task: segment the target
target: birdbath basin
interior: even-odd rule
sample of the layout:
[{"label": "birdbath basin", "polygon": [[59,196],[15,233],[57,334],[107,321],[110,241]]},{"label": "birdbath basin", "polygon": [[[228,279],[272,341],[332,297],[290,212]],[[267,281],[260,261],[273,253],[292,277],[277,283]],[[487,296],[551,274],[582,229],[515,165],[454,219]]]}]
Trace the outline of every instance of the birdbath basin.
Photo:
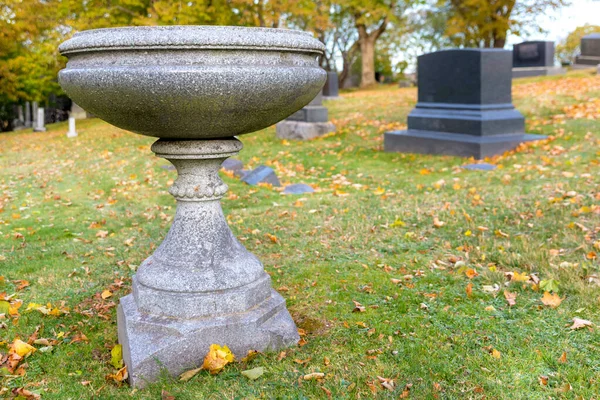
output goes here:
[{"label": "birdbath basin", "polygon": [[296,344],[299,338],[296,327],[286,308],[284,299],[271,288],[270,278],[257,258],[246,250],[231,233],[221,208],[220,200],[228,188],[218,175],[221,162],[241,150],[243,144],[235,137],[268,127],[292,114],[310,102],[322,88],[327,74],[317,65],[325,47],[308,33],[278,29],[232,27],[176,26],[172,27],[132,27],[83,31],[59,46],[60,53],[68,57],[67,67],[59,73],[59,82],[69,96],[87,111],[118,127],[140,134],[160,138],[152,145],[152,151],[174,164],[179,176],[169,190],[177,201],[176,214],[167,236],[154,253],[140,265],[132,284],[133,293],[120,299],[118,311],[118,334],[131,385],[141,386],[158,378],[163,368],[173,376],[199,365],[213,343],[227,345],[237,357],[242,357],[250,350],[274,350]]}]

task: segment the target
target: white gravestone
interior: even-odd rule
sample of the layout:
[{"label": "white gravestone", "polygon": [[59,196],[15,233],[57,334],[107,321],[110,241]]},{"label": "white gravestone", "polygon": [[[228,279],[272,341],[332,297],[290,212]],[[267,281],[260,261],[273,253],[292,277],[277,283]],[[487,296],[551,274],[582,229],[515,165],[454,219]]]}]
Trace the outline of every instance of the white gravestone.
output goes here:
[{"label": "white gravestone", "polygon": [[43,107],[38,107],[37,110],[37,117],[35,123],[34,132],[44,132],[47,130],[46,129],[44,125],[45,121],[45,111]]},{"label": "white gravestone", "polygon": [[71,116],[69,118],[69,130],[67,133],[67,137],[69,137],[69,138],[78,136],[76,129],[76,121],[75,117]]}]

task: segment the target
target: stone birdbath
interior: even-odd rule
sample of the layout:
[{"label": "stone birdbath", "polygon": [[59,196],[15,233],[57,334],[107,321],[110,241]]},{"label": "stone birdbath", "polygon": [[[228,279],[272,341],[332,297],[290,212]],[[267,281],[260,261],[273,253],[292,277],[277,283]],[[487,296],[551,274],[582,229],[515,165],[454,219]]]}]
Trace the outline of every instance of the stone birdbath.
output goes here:
[{"label": "stone birdbath", "polygon": [[176,215],[165,239],[153,254],[141,264],[132,282],[133,293],[120,299],[118,311],[118,335],[131,385],[141,386],[158,378],[163,368],[174,376],[201,364],[211,344],[228,345],[237,358],[245,356],[248,350],[274,350],[296,344],[299,339],[296,327],[281,296],[271,288],[271,280],[260,261],[237,241],[228,226],[219,201],[229,188],[218,175],[222,161],[242,150],[242,143],[235,137],[271,126],[302,108],[318,94],[326,80],[326,72],[319,67],[318,60],[325,47],[308,33],[292,30],[238,27],[174,26],[170,27],[132,27],[83,31],[60,45],[59,51],[68,58],[68,65],[59,73],[59,82],[69,96],[87,111],[118,127],[140,134],[159,138],[152,146],[152,152],[174,164],[179,176],[169,190],[177,201]]}]

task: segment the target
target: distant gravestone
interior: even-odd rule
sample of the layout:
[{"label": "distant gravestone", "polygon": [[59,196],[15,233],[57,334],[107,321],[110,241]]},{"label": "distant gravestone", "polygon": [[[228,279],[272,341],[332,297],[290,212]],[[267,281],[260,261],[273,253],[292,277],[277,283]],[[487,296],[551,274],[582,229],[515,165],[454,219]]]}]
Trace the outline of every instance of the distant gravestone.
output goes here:
[{"label": "distant gravestone", "polygon": [[513,51],[513,68],[512,73],[514,78],[537,76],[554,75],[563,74],[567,71],[561,67],[554,66],[554,42],[548,41],[527,41],[514,46]]},{"label": "distant gravestone", "polygon": [[261,165],[256,168],[245,175],[241,178],[242,181],[250,185],[256,185],[260,183],[266,183],[271,185],[277,187],[281,186],[280,182],[273,169],[267,166]]},{"label": "distant gravestone", "polygon": [[503,153],[516,147],[519,143],[544,138],[539,135],[528,135],[524,133],[524,116],[512,106],[511,87],[512,53],[506,50],[494,49],[455,49],[435,52],[418,57],[418,103],[408,116],[408,130],[387,132],[384,136],[384,148],[386,152],[397,152],[452,155],[479,159]]},{"label": "distant gravestone", "polygon": [[327,71],[327,78],[325,84],[323,88],[323,93],[324,98],[329,99],[335,99],[339,98],[339,80],[337,72],[333,71]]},{"label": "distant gravestone", "polygon": [[476,164],[471,164],[463,165],[462,167],[463,169],[472,170],[476,170],[489,171],[494,170],[498,167],[496,165],[485,163],[480,163]]},{"label": "distant gravestone", "polygon": [[575,68],[589,68],[594,67],[600,65],[600,33],[593,33],[583,37],[581,40],[580,50],[581,48],[581,54],[576,57],[575,62],[573,66]]},{"label": "distant gravestone", "polygon": [[237,159],[233,158],[229,158],[225,160],[224,160],[222,164],[221,165],[222,168],[226,170],[235,172],[243,169],[244,165],[243,162]]},{"label": "distant gravestone", "polygon": [[45,109],[42,107],[37,107],[37,117],[35,121],[34,132],[44,132],[46,131],[45,122]]},{"label": "distant gravestone", "polygon": [[321,136],[327,133],[335,131],[335,126],[330,122],[328,122],[328,109],[322,105],[323,96],[321,92],[310,103],[283,121],[276,124],[276,134],[279,139],[302,140],[306,140]]},{"label": "distant gravestone", "polygon": [[82,108],[78,105],[76,103],[72,102],[70,116],[74,117],[76,119],[86,119],[87,117],[87,112]]},{"label": "distant gravestone", "polygon": [[77,131],[76,130],[76,121],[75,117],[71,116],[70,115],[68,120],[69,124],[69,129],[67,133],[67,137],[70,138],[77,137],[78,135]]},{"label": "distant gravestone", "polygon": [[35,102],[32,102],[32,125],[34,128],[38,126],[37,124],[38,118],[39,113],[38,115],[39,106],[37,101],[33,101]]},{"label": "distant gravestone", "polygon": [[314,189],[310,186],[306,184],[301,183],[299,184],[292,184],[285,187],[282,193],[285,194],[299,194],[314,193]]},{"label": "distant gravestone", "polygon": [[25,102],[25,127],[30,128],[28,127],[32,127],[31,108],[30,102],[26,101],[28,102]]}]

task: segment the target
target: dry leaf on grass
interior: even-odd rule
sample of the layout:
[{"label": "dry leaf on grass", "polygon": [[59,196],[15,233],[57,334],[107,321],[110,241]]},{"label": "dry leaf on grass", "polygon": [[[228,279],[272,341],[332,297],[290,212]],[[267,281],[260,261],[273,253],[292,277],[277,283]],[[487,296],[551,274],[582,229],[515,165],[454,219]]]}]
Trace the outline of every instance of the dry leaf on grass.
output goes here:
[{"label": "dry leaf on grass", "polygon": [[546,291],[543,296],[541,300],[543,304],[552,308],[557,308],[561,303],[563,299],[560,298],[557,294],[548,292]]},{"label": "dry leaf on grass", "polygon": [[512,293],[506,290],[505,289],[504,294],[505,298],[509,306],[512,306],[516,305],[516,298],[517,294],[516,293]]},{"label": "dry leaf on grass", "polygon": [[586,327],[587,326],[591,326],[593,325],[591,321],[586,320],[575,317],[574,319],[573,317],[573,325],[571,326],[570,327],[571,330],[575,330]]}]

